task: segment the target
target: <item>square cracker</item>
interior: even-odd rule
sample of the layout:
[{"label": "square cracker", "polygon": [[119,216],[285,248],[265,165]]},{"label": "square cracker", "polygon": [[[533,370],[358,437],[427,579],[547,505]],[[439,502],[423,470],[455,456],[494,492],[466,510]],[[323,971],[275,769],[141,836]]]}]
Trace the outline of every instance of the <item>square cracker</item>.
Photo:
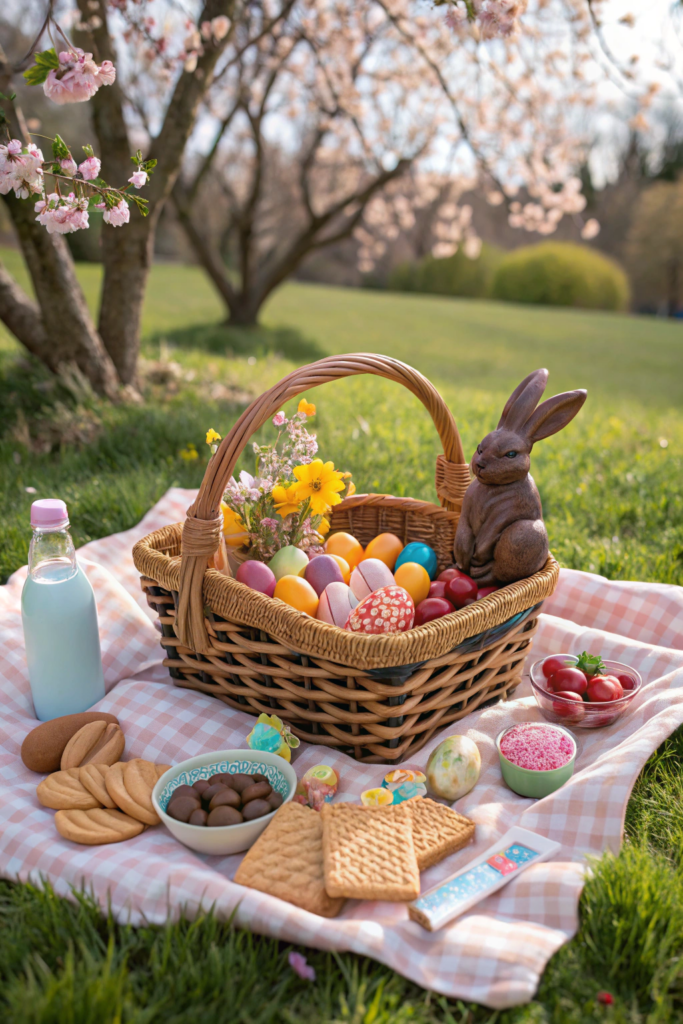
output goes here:
[{"label": "square cracker", "polygon": [[396,901],[406,901],[416,898],[420,891],[419,873],[412,835],[412,815],[405,805],[372,808],[345,803],[335,805],[325,804],[321,812],[323,828],[323,851],[325,875],[325,887],[329,895],[361,899]]},{"label": "square cracker", "polygon": [[446,857],[465,846],[473,837],[475,830],[475,823],[448,807],[425,797],[416,797],[404,803],[411,815],[413,839],[419,870],[422,871],[438,863]]},{"label": "square cracker", "polygon": [[345,900],[331,898],[325,891],[323,874],[322,823],[319,813],[298,803],[288,802],[280,808],[271,822],[244,857],[234,877],[235,882],[279,898],[305,910],[326,917],[335,917],[341,910]]}]

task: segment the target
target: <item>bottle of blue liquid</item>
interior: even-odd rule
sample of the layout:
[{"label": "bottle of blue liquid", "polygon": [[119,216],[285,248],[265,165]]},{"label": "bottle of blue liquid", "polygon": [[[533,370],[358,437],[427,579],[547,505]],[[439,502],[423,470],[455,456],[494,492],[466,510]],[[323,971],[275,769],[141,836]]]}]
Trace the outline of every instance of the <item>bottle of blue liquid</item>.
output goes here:
[{"label": "bottle of blue liquid", "polygon": [[36,716],[43,721],[86,710],[105,696],[96,606],[92,586],[77,562],[73,542],[69,532],[69,522],[66,504],[57,498],[34,501],[31,510],[32,539],[29,551],[28,575],[22,591],[22,618],[30,683]]}]

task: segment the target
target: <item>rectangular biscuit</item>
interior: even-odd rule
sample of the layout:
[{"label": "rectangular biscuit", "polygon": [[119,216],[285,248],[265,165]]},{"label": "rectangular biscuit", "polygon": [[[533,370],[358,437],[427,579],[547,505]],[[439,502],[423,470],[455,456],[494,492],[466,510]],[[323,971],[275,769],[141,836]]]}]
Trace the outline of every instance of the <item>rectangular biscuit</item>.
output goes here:
[{"label": "rectangular biscuit", "polygon": [[326,889],[329,895],[360,899],[395,901],[406,901],[416,898],[420,891],[420,881],[412,834],[412,816],[406,806],[400,804],[387,807],[365,807],[348,803],[325,804],[322,809],[324,874]]},{"label": "rectangular biscuit", "polygon": [[319,813],[298,803],[290,802],[280,808],[269,825],[246,854],[238,868],[234,878],[237,883],[277,897],[307,911],[325,917],[335,917],[341,910],[345,900],[328,896],[324,887],[322,841],[322,822]]},{"label": "rectangular biscuit", "polygon": [[419,870],[422,871],[438,863],[470,842],[475,832],[475,824],[449,807],[425,797],[416,797],[405,802],[411,816],[413,839]]}]

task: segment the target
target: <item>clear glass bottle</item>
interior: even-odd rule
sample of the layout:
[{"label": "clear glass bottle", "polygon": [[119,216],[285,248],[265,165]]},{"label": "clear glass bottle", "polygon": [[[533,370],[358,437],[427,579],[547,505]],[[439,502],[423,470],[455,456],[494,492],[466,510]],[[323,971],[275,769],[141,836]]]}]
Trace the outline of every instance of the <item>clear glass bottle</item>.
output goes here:
[{"label": "clear glass bottle", "polygon": [[92,586],[77,561],[73,542],[69,532],[69,522],[66,504],[58,499],[44,499],[32,503],[31,518],[33,533],[29,551],[28,574],[22,592],[22,618],[30,683],[36,716],[42,721],[86,710],[105,696],[96,606]]}]

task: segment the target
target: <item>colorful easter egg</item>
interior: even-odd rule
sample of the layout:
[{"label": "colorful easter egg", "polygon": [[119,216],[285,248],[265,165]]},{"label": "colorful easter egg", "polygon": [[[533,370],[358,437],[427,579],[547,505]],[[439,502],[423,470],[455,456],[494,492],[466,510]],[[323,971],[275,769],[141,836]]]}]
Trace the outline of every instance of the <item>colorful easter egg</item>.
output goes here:
[{"label": "colorful easter egg", "polygon": [[287,545],[278,550],[268,563],[278,582],[282,577],[290,575],[295,576],[303,576],[309,561],[307,554],[302,550],[292,545]]},{"label": "colorful easter egg", "polygon": [[240,565],[235,575],[236,580],[243,584],[272,598],[274,592],[277,580],[271,568],[262,562],[254,560],[247,560]]},{"label": "colorful easter egg", "polygon": [[302,779],[298,782],[294,797],[294,801],[309,807],[315,810],[320,811],[324,803],[331,802],[338,789],[339,781],[339,776],[335,769],[327,765],[317,765],[307,770]]},{"label": "colorful easter egg", "polygon": [[362,600],[370,594],[386,586],[394,584],[394,578],[390,570],[384,562],[376,558],[365,558],[352,570],[350,584],[351,589],[358,600]]},{"label": "colorful easter egg", "polygon": [[343,582],[348,585],[350,581],[351,569],[347,561],[339,555],[331,554],[331,556],[338,564],[342,573]]},{"label": "colorful easter egg", "polygon": [[429,574],[423,565],[413,562],[404,562],[395,570],[395,582],[410,594],[416,606],[422,601],[429,596],[431,583]]},{"label": "colorful easter egg", "polygon": [[351,612],[358,605],[358,600],[350,589],[345,583],[333,582],[327,586],[320,598],[316,616],[319,620],[344,628]]},{"label": "colorful easter egg", "polygon": [[455,607],[450,601],[445,598],[430,596],[419,603],[416,608],[415,613],[414,626],[420,626],[455,611]]},{"label": "colorful easter egg", "polygon": [[370,634],[389,634],[402,632],[412,627],[415,611],[413,600],[404,589],[396,585],[384,587],[365,598],[350,614],[345,627],[355,632]]},{"label": "colorful easter egg", "polygon": [[454,735],[443,740],[432,752],[429,758],[426,770],[428,788],[432,794],[452,802],[459,799],[470,791],[478,781],[481,769],[481,759],[477,745],[466,736]]},{"label": "colorful easter egg", "polygon": [[389,569],[393,571],[397,559],[404,547],[403,542],[395,535],[391,533],[382,533],[371,540],[368,544],[365,551],[365,558],[371,558],[378,559],[385,563]]},{"label": "colorful easter egg", "polygon": [[320,554],[310,560],[304,570],[304,579],[311,584],[317,594],[321,595],[327,586],[333,582],[343,582],[343,577],[341,569],[338,563],[331,555]]},{"label": "colorful easter egg", "polygon": [[392,794],[392,802],[396,804],[417,796],[422,798],[428,793],[425,785],[426,777],[422,771],[416,769],[401,768],[390,771],[385,776],[381,785]]},{"label": "colorful easter egg", "polygon": [[432,580],[436,576],[438,565],[437,557],[435,551],[428,545],[422,542],[411,542],[403,548],[396,561],[395,566],[395,570],[405,563],[409,562],[413,562],[423,566],[426,570]]},{"label": "colorful easter egg", "polygon": [[360,798],[363,806],[370,807],[376,807],[387,806],[393,803],[393,795],[383,788],[379,787],[363,791]]},{"label": "colorful easter egg", "polygon": [[319,598],[312,586],[304,579],[299,576],[286,575],[282,577],[276,584],[273,596],[294,608],[315,618],[319,603]]},{"label": "colorful easter egg", "polygon": [[325,544],[325,553],[333,555],[338,555],[347,561],[351,571],[363,557],[364,553],[362,546],[357,539],[348,533],[341,532],[330,535]]},{"label": "colorful easter egg", "polygon": [[291,749],[299,748],[300,740],[292,734],[290,728],[278,716],[261,713],[258,718],[256,723],[246,738],[247,745],[251,750],[264,751],[277,754],[291,763]]}]

